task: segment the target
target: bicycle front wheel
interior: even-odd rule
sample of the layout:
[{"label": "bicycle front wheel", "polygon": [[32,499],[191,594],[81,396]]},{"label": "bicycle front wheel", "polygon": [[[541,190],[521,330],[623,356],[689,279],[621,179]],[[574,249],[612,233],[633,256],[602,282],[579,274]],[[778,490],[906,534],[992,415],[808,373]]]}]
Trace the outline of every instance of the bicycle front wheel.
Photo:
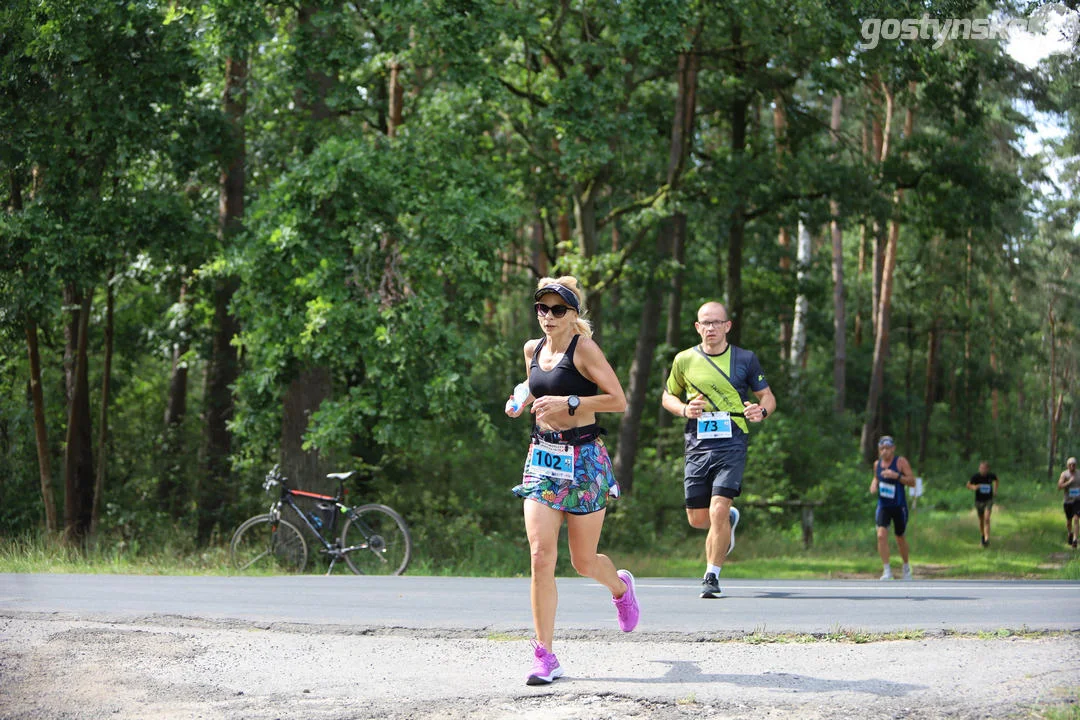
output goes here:
[{"label": "bicycle front wheel", "polygon": [[347,565],[355,574],[382,575],[400,575],[406,570],[411,558],[411,539],[404,519],[392,509],[384,505],[370,504],[351,509],[347,514],[340,541]]},{"label": "bicycle front wheel", "polygon": [[292,573],[301,573],[306,565],[308,552],[306,542],[301,533],[294,525],[280,518],[275,522],[269,514],[249,518],[235,531],[230,544],[230,550],[233,566],[239,570],[251,569]]}]

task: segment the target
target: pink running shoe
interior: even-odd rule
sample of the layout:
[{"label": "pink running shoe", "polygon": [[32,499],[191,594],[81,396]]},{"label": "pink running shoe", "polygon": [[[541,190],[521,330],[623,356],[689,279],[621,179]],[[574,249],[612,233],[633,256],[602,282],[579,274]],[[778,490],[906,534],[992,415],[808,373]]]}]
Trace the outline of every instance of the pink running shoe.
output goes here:
[{"label": "pink running shoe", "polygon": [[636,598],[633,575],[627,570],[618,570],[617,575],[625,582],[627,589],[621,598],[611,598],[617,610],[619,627],[624,632],[629,632],[635,629],[639,621],[640,615],[640,608]]},{"label": "pink running shoe", "polygon": [[555,654],[550,652],[540,643],[534,640],[533,644],[534,652],[534,662],[526,681],[527,685],[544,685],[549,684],[555,679],[563,675],[563,671]]}]

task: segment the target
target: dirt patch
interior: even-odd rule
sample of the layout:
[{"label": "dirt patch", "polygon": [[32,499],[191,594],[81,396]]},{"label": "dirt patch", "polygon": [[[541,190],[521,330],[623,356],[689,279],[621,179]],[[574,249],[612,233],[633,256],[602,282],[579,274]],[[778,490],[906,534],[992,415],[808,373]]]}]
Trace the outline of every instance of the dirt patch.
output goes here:
[{"label": "dirt patch", "polygon": [[984,639],[943,635],[919,639],[857,644],[825,641],[759,644],[676,633],[620,635],[580,632],[563,636],[555,649],[567,675],[550,686],[528,687],[523,683],[530,659],[527,630],[484,635],[456,630],[379,629],[199,621],[175,617],[150,617],[128,622],[106,622],[30,614],[0,616],[0,717],[12,720],[203,718],[342,720],[357,718],[409,719],[568,718],[804,718],[1008,718],[1038,707],[1063,706],[1078,694],[1075,668],[1080,665],[1080,633]]}]

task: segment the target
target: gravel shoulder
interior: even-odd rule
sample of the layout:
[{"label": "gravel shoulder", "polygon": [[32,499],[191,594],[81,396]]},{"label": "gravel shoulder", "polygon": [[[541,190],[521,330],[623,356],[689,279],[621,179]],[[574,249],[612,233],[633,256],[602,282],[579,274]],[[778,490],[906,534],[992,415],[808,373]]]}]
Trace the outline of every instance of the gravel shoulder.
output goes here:
[{"label": "gravel shoulder", "polygon": [[1080,692],[1080,633],[1027,634],[993,639],[932,633],[918,640],[888,640],[866,643],[818,641],[759,644],[674,633],[579,632],[562,637],[554,648],[568,674],[549,687],[527,687],[523,680],[530,663],[529,631],[501,632],[203,620],[162,614],[118,620],[57,613],[6,612],[0,615],[0,718],[18,720],[184,718],[312,719],[403,718],[738,718],[1028,718],[1032,709],[1074,705]]}]

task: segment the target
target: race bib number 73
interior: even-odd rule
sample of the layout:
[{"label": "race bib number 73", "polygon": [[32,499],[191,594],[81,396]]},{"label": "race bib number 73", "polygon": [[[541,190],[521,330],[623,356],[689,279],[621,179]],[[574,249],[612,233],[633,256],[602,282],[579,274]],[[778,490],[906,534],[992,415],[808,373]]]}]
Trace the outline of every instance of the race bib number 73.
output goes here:
[{"label": "race bib number 73", "polygon": [[730,414],[727,412],[706,412],[701,415],[697,422],[697,439],[732,438],[732,428]]}]

